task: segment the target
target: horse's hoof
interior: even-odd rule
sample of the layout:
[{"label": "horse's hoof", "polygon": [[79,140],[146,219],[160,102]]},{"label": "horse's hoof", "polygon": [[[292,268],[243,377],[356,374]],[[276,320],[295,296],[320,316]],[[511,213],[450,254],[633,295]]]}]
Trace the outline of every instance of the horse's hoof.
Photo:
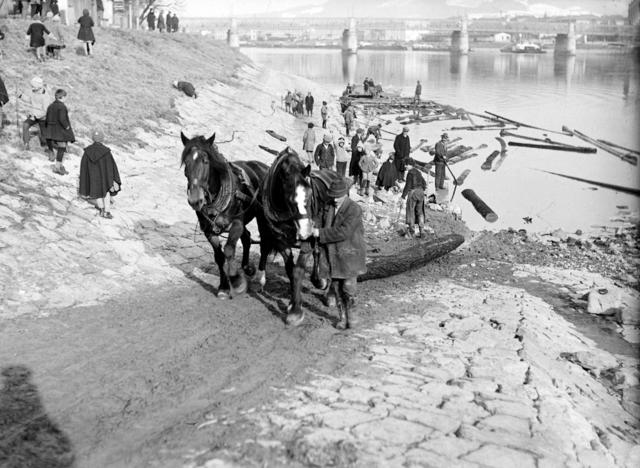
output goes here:
[{"label": "horse's hoof", "polygon": [[225,300],[229,299],[230,298],[230,294],[228,290],[220,290],[222,291],[218,291],[217,295],[218,299]]},{"label": "horse's hoof", "polygon": [[247,291],[247,281],[242,276],[243,280],[239,282],[238,286],[232,286],[231,290],[232,294],[232,298],[243,294]]},{"label": "horse's hoof", "polygon": [[312,278],[312,282],[315,288],[322,290],[323,290],[327,289],[328,285],[328,281],[326,279],[322,278]]},{"label": "horse's hoof", "polygon": [[266,284],[266,271],[264,270],[259,270],[258,273],[259,284],[263,289]]},{"label": "horse's hoof", "polygon": [[328,294],[325,298],[325,302],[326,306],[331,308],[336,307],[337,303],[337,302],[336,298],[334,294]]},{"label": "horse's hoof", "polygon": [[252,264],[248,264],[243,267],[243,269],[244,271],[247,276],[252,277],[255,275],[256,271],[256,269],[254,265]]},{"label": "horse's hoof", "polygon": [[294,327],[299,325],[303,322],[304,318],[304,312],[300,312],[296,313],[289,313],[286,318],[286,321],[287,325]]}]

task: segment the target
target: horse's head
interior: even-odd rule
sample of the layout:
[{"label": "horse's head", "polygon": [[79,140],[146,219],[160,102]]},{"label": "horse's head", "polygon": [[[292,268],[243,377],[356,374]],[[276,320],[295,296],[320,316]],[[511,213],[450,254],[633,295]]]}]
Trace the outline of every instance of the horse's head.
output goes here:
[{"label": "horse's head", "polygon": [[296,226],[297,234],[298,238],[305,240],[311,236],[314,227],[313,218],[314,214],[313,205],[313,193],[310,179],[311,167],[303,165],[296,152],[288,147],[280,153],[276,162],[280,175],[278,178],[282,187],[278,188],[283,195],[285,203],[293,215]]},{"label": "horse's head", "polygon": [[211,169],[212,156],[216,149],[214,144],[215,136],[215,132],[210,138],[206,139],[202,136],[197,136],[191,139],[187,138],[181,131],[181,138],[184,145],[181,160],[185,168],[185,175],[188,181],[187,194],[189,203],[193,209],[197,211],[201,209],[208,200],[211,195],[209,191],[209,180]]}]

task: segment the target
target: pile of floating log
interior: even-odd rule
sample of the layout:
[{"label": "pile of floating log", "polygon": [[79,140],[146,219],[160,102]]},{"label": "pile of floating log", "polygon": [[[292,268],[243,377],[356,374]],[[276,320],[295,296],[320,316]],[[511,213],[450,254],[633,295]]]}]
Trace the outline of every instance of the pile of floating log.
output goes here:
[{"label": "pile of floating log", "polygon": [[[571,130],[567,127],[563,125],[562,129],[569,134],[573,135],[615,156],[624,161],[634,165],[638,165],[638,158],[640,154],[637,150],[629,150],[620,146],[611,144],[602,140],[594,139],[577,130]],[[624,151],[619,151],[622,147]]]}]

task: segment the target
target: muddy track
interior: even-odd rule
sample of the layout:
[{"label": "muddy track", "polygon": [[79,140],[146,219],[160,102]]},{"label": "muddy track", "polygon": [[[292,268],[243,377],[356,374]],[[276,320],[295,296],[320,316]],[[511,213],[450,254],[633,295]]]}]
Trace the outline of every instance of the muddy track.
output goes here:
[{"label": "muddy track", "polygon": [[210,288],[203,283],[166,290],[148,290],[96,307],[65,310],[45,318],[23,317],[0,324],[2,367],[12,364],[26,366],[31,370],[46,412],[72,440],[78,466],[172,466],[171,461],[178,462],[187,447],[220,447],[246,436],[250,428],[237,425],[218,432],[220,440],[211,441],[211,432],[197,430],[197,426],[207,419],[232,415],[240,410],[256,407],[273,399],[273,386],[286,387],[304,379],[310,366],[328,373],[336,370],[357,345],[357,339],[336,331],[316,295],[307,291],[305,296],[308,321],[300,328],[287,330],[282,321],[286,283],[275,277],[263,292],[224,302],[215,299]]}]

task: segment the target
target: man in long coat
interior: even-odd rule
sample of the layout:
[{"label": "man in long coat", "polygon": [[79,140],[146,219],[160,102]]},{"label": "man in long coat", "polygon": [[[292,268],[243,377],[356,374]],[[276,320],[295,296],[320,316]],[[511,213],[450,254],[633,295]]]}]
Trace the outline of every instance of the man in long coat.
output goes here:
[{"label": "man in long coat", "polygon": [[420,238],[424,233],[424,196],[427,188],[427,184],[421,172],[413,166],[413,161],[410,157],[406,162],[406,167],[409,168],[406,179],[406,183],[402,195],[402,199],[407,199],[406,210],[406,222],[408,226],[408,236],[412,238],[414,231],[414,227],[417,222],[419,228]]},{"label": "man in long coat", "polygon": [[332,137],[326,133],[323,137],[323,142],[317,146],[315,152],[314,156],[314,160],[317,165],[320,169],[327,169],[334,170],[335,160],[335,154],[334,149],[332,143]]},{"label": "man in long coat", "polygon": [[68,173],[62,164],[64,154],[67,148],[67,144],[75,141],[75,137],[69,121],[68,111],[64,103],[67,93],[62,89],[58,89],[55,94],[55,101],[48,106],[46,114],[45,132],[47,140],[47,145],[51,155],[53,154],[53,148],[56,147],[57,151],[55,158],[56,162],[52,172],[63,175]]},{"label": "man in long coat", "polygon": [[441,140],[436,143],[435,148],[435,155],[433,161],[435,165],[435,183],[436,189],[444,189],[445,171],[446,166],[447,150],[448,134],[444,132],[441,136]]},{"label": "man in long coat", "polygon": [[409,135],[409,128],[405,125],[401,134],[397,135],[394,141],[395,162],[401,181],[404,181],[405,177],[405,161],[409,157],[411,150],[411,145]]},{"label": "man in long coat", "polygon": [[330,291],[327,297],[327,304],[332,305],[334,299],[337,303],[340,313],[339,325],[343,324],[343,311],[346,316],[345,328],[351,328],[355,321],[353,317],[357,290],[357,276],[366,272],[364,231],[361,207],[348,197],[349,190],[347,180],[343,178],[334,180],[327,194],[334,199],[334,204],[330,206],[324,215],[322,228],[314,228],[313,235],[318,238],[321,248],[321,255],[325,259],[321,264],[321,277],[329,276],[332,280]]},{"label": "man in long coat", "polygon": [[154,31],[156,27],[156,17],[153,9],[150,9],[150,10],[147,16],[147,22],[149,30]]},{"label": "man in long coat", "polygon": [[303,149],[307,155],[307,159],[304,164],[311,164],[314,160],[314,152],[316,148],[316,136],[314,128],[314,124],[310,122],[308,126],[303,135]]}]

